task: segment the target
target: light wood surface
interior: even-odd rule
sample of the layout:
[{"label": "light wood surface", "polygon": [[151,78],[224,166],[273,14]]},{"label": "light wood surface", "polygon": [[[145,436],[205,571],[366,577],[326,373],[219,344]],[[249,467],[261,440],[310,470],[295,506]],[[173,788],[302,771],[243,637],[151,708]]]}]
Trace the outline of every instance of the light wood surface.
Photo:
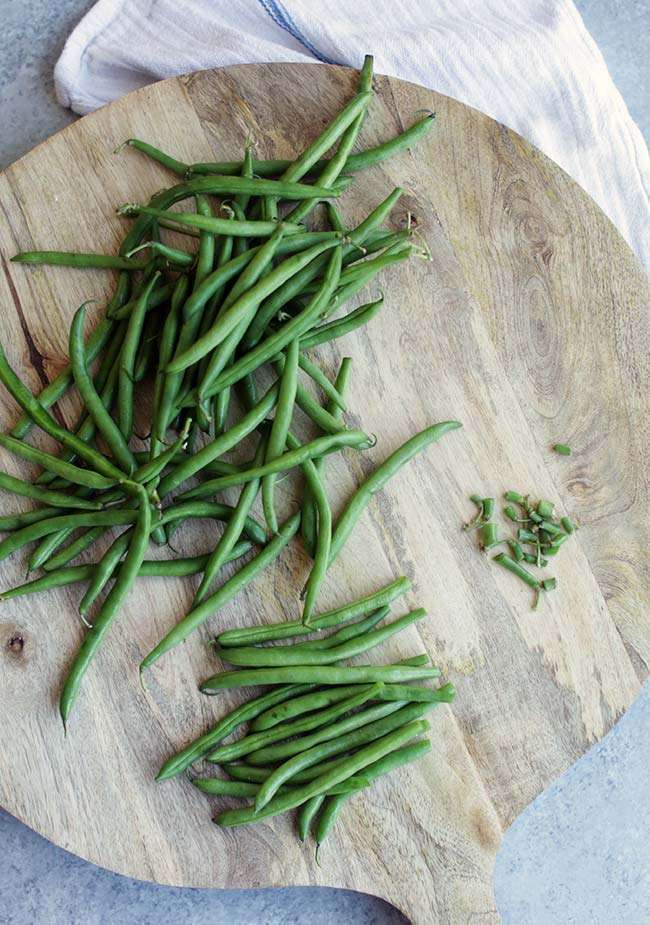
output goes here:
[{"label": "light wood surface", "polygon": [[[436,109],[437,125],[423,144],[360,176],[342,203],[345,217],[353,224],[398,184],[407,189],[390,222],[399,228],[410,210],[433,255],[430,262],[413,260],[384,279],[387,306],[369,328],[319,352],[330,373],[344,353],[354,357],[349,420],[380,436],[377,447],[362,459],[351,452],[329,464],[329,481],[337,509],[367,471],[412,433],[437,420],[458,418],[464,425],[409,465],[370,506],[327,580],[322,607],[354,598],[403,573],[415,582],[407,604],[427,606],[431,616],[381,649],[381,662],[427,650],[458,689],[458,700],[431,713],[432,755],[376,784],[370,793],[353,799],[315,865],[313,847],[299,844],[287,817],[236,830],[220,830],[209,821],[215,807],[182,779],[156,785],[152,776],[166,757],[209,726],[235,698],[202,698],[195,684],[219,667],[205,643],[221,628],[295,614],[307,562],[300,554],[284,556],[274,569],[146,675],[146,694],[138,686],[137,663],[189,604],[193,580],[141,580],[87,677],[66,741],[55,708],[62,678],[84,634],[75,610],[81,591],[73,588],[3,603],[0,610],[1,802],[7,810],[59,845],[114,871],[163,883],[216,888],[308,884],[353,888],[385,897],[418,923],[497,922],[490,877],[502,833],[538,793],[608,731],[633,700],[650,663],[650,621],[647,614],[648,286],[629,249],[597,207],[559,168],[505,127],[455,101],[395,79],[377,78],[377,94],[362,134],[363,146],[385,139],[412,122],[416,109]],[[1,337],[11,360],[35,390],[64,364],[70,318],[81,301],[109,293],[111,274],[7,264],[18,249],[48,248],[114,251],[128,224],[114,212],[123,201],[143,200],[173,178],[135,152],[110,153],[121,140],[136,134],[187,161],[237,157],[251,134],[259,156],[294,156],[353,91],[355,73],[322,65],[239,66],[154,84],[84,119],[49,140],[0,175]],[[556,500],[582,527],[552,566],[560,588],[533,614],[527,589],[476,552],[475,539],[459,531],[473,491],[497,496],[512,487]],[[209,548],[215,527],[193,525],[178,533],[178,546],[188,553]],[[2,565],[3,587],[23,580],[26,559],[19,555]],[[549,451],[558,439],[575,448],[569,460]],[[5,393],[0,411],[7,425],[17,414]],[[2,467],[23,474],[27,468],[3,455]],[[26,506],[3,496],[3,512]],[[74,398],[60,407],[70,421]]]}]

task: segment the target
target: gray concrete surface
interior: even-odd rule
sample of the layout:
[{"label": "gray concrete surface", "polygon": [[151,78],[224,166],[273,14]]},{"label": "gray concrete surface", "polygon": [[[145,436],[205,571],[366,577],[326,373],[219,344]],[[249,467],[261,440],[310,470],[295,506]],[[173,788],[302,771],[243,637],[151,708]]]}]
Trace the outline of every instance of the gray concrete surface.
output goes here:
[{"label": "gray concrete surface", "polygon": [[[648,772],[650,765],[650,688],[646,687],[642,696],[614,730],[520,816],[505,837],[495,872],[495,895],[504,925],[650,925],[650,874]],[[223,925],[324,925],[335,922],[358,925],[395,925],[406,920],[380,900],[345,891],[304,889],[249,891],[182,890],[158,887],[110,874],[55,847],[0,810],[0,924],[5,925],[136,925],[166,925],[172,923]],[[72,25],[91,4],[86,0],[3,0],[0,36],[0,166],[6,165],[74,118],[57,106],[52,89],[52,66]],[[650,104],[647,67],[650,0],[578,0],[577,5],[601,48],[614,79],[647,139],[650,134]]]}]

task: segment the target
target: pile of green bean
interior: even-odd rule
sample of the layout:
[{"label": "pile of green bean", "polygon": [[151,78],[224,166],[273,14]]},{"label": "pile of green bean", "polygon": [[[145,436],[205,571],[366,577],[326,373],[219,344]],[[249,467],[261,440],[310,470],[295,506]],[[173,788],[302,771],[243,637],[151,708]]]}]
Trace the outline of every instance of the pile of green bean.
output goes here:
[{"label": "pile of green bean", "polygon": [[[201,758],[220,763],[229,777],[194,781],[207,792],[255,798],[255,806],[221,813],[220,823],[232,826],[301,805],[301,831],[305,833],[320,808],[317,837],[321,841],[349,794],[427,751],[425,711],[433,704],[454,697],[450,684],[436,690],[404,683],[438,676],[424,655],[391,666],[346,666],[340,663],[375,646],[425,615],[419,609],[380,628],[390,603],[410,586],[400,578],[376,593],[339,609],[319,614],[318,602],[323,580],[371,498],[410,459],[460,424],[450,420],[427,427],[389,455],[355,492],[334,522],[325,483],[325,461],[332,452],[362,452],[375,440],[344,421],[351,361],[345,357],[333,382],[310,352],[367,324],[382,308],[383,296],[340,316],[339,309],[382,271],[417,253],[408,228],[395,231],[381,228],[403,191],[395,189],[356,227],[346,228],[334,203],[350,184],[352,174],[410,146],[430,130],[434,117],[429,113],[400,135],[370,150],[352,153],[372,95],[372,61],[368,57],[360,74],[358,93],[295,161],[256,161],[249,146],[240,161],[188,165],[135,138],[126,143],[176,173],[178,182],[153,196],[147,205],[123,205],[118,213],[134,219],[117,256],[53,251],[20,253],[14,262],[118,270],[116,287],[101,321],[85,341],[86,304],[76,312],[69,334],[70,364],[35,397],[18,377],[0,347],[0,379],[24,412],[0,446],[43,470],[33,482],[0,473],[0,487],[37,502],[33,511],[0,517],[0,560],[32,544],[27,571],[42,573],[0,595],[4,600],[75,583],[86,586],[78,610],[89,628],[61,689],[60,714],[66,726],[85,674],[138,576],[201,576],[190,609],[142,660],[141,672],[182,641],[270,566],[298,534],[313,560],[304,589],[301,619],[224,631],[217,640],[222,658],[238,668],[214,676],[201,686],[205,693],[253,684],[271,689],[238,707],[164,766],[157,778],[170,778]],[[224,529],[211,551],[190,557],[146,558],[150,542],[170,547],[173,531],[187,520],[223,521]],[[282,522],[277,512],[278,477],[298,468],[305,478],[299,509]],[[51,409],[74,385],[83,410],[69,427]],[[92,563],[74,561],[116,528],[124,528]],[[59,452],[45,452],[26,440],[35,427],[58,443]],[[220,741],[244,722],[252,722],[247,737],[225,746]],[[255,446],[247,463],[229,455],[251,436]],[[183,235],[196,249],[160,239],[168,228]],[[304,222],[318,205],[327,221],[311,228]],[[216,498],[232,487],[239,491],[233,507]],[[193,199],[196,211],[176,211],[172,206]],[[303,374],[321,392],[320,402],[302,380]],[[296,437],[306,424],[316,430],[306,440]],[[252,513],[259,495],[264,523]],[[263,643],[295,638],[291,644],[267,646]],[[234,561],[237,569],[223,578],[223,568]],[[145,426],[140,412],[152,407]]]},{"label": "pile of green bean", "polygon": [[[222,811],[215,820],[222,826],[238,826],[298,808],[298,832],[303,841],[312,829],[320,846],[346,802],[356,791],[368,787],[376,778],[427,753],[431,742],[417,738],[429,728],[423,717],[437,702],[451,703],[455,693],[452,684],[431,688],[407,683],[439,677],[439,669],[430,666],[426,653],[388,665],[341,665],[344,660],[366,653],[427,615],[421,607],[380,627],[390,610],[390,604],[409,590],[411,582],[403,576],[371,595],[318,616],[309,628],[297,620],[223,631],[216,640],[220,659],[243,669],[224,671],[205,681],[200,689],[207,694],[254,685],[272,686],[270,692],[246,701],[221,719],[213,728],[165,762],[157,776],[158,781],[175,777],[203,758],[223,772],[216,776],[192,777],[192,784],[209,795],[255,799],[252,804]],[[221,744],[245,723],[249,727],[239,739]],[[263,646],[263,643],[298,638],[286,645]],[[321,631],[341,626],[329,635]]]},{"label": "pile of green bean", "polygon": [[510,490],[504,493],[504,498],[508,503],[503,509],[503,513],[509,522],[518,525],[515,536],[504,538],[500,536],[498,526],[492,519],[495,511],[495,499],[473,495],[469,498],[477,507],[476,517],[462,526],[464,530],[478,529],[480,548],[485,552],[501,545],[508,545],[509,553],[500,552],[493,557],[494,561],[515,575],[534,591],[532,609],[537,609],[541,593],[556,590],[558,580],[554,577],[536,577],[523,563],[542,569],[549,565],[549,558],[555,556],[563,544],[576,529],[568,515],[555,519],[553,502],[543,499],[534,504],[529,496]]}]

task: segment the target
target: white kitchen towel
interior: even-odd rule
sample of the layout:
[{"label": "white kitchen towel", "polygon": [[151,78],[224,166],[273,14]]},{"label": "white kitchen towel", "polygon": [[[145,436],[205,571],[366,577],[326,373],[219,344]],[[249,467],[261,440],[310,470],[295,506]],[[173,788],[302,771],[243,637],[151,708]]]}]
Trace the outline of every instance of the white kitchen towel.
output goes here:
[{"label": "white kitchen towel", "polygon": [[646,144],[610,76],[602,56],[571,0],[339,0],[99,0],[70,35],[54,73],[59,102],[83,114],[150,82],[194,70],[240,63],[318,61],[359,67],[365,53],[373,53],[377,72],[407,79],[463,101],[518,131],[554,160],[592,196],[625,237],[646,267],[650,267],[650,160]]}]

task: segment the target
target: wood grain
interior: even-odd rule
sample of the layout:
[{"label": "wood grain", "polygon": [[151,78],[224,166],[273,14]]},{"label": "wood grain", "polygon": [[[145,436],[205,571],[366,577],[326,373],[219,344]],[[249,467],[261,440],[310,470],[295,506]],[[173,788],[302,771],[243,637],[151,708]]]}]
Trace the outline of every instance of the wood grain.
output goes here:
[{"label": "wood grain", "polygon": [[[82,637],[77,588],[4,603],[0,615],[0,706],[3,734],[0,798],[4,807],[57,844],[112,870],[161,883],[229,887],[312,884],[347,887],[384,896],[418,923],[497,922],[490,879],[502,832],[536,795],[607,731],[633,700],[650,664],[650,622],[647,617],[648,283],[626,245],[596,206],[559,168],[508,129],[461,104],[404,82],[378,77],[376,98],[362,134],[363,146],[383,140],[410,123],[416,109],[436,109],[437,125],[423,145],[361,175],[342,203],[346,219],[357,221],[397,184],[407,191],[390,220],[398,228],[410,210],[433,256],[390,271],[384,313],[367,330],[321,349],[320,358],[331,372],[344,352],[354,358],[349,420],[381,438],[370,454],[333,459],[327,473],[339,507],[370,467],[415,431],[438,419],[457,418],[465,425],[415,461],[373,502],[326,582],[323,608],[370,591],[399,573],[415,581],[407,603],[427,606],[431,617],[381,649],[382,662],[426,649],[460,691],[456,704],[431,713],[431,757],[378,782],[369,795],[352,800],[316,866],[312,849],[298,843],[287,818],[238,830],[221,830],[210,823],[211,805],[183,780],[154,785],[152,776],[165,758],[208,726],[235,698],[199,696],[195,682],[216,669],[205,642],[220,628],[294,614],[307,562],[290,555],[146,676],[146,695],[137,684],[137,663],[191,601],[191,581],[141,580],[88,676],[66,741],[54,708],[62,678]],[[188,161],[237,156],[252,133],[260,156],[294,156],[351,94],[356,76],[345,68],[271,64],[205,72],[147,87],[65,129],[0,175],[0,300],[4,309],[3,342],[10,358],[35,390],[65,363],[69,320],[80,301],[110,292],[110,274],[11,266],[6,260],[20,248],[114,249],[126,227],[114,210],[123,201],[145,199],[171,177],[133,151],[110,154],[123,138],[138,135]],[[495,495],[513,487],[557,500],[582,526],[573,543],[553,564],[560,586],[536,614],[516,581],[481,557],[459,526],[469,513],[466,497],[474,491]],[[178,534],[182,550],[209,549],[215,527],[194,525]],[[24,561],[3,562],[3,586],[23,580]],[[556,458],[548,447],[560,438],[575,448],[571,459]],[[0,412],[8,425],[17,411],[4,394]],[[73,396],[60,405],[68,421],[75,405]],[[7,457],[2,460],[8,472],[26,471]]]}]

